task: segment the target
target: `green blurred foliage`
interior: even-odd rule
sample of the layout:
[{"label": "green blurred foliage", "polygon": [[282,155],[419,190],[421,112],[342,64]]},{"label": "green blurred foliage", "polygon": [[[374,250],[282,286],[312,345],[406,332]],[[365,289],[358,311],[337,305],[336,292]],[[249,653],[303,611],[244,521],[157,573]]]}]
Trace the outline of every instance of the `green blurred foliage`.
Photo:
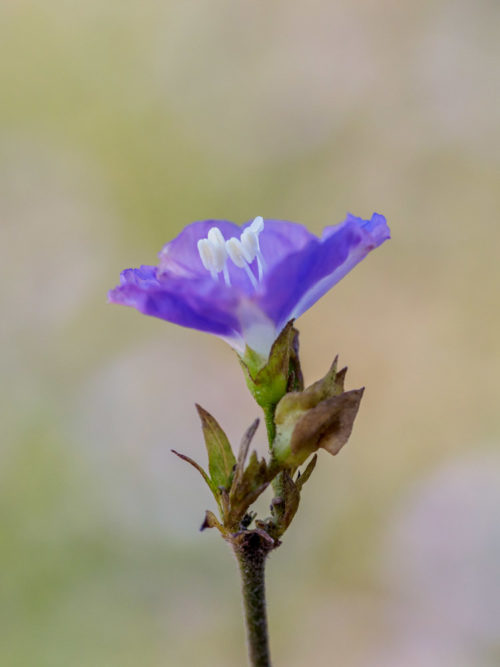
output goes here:
[{"label": "green blurred foliage", "polygon": [[[500,577],[496,557],[466,510],[472,505],[493,530],[494,493],[461,494],[457,500],[458,525],[440,524],[439,505],[414,545],[397,536],[412,496],[425,497],[429,475],[461,463],[466,485],[468,468],[493,469],[498,462],[500,353],[498,182],[500,135],[493,69],[499,58],[497,2],[441,0],[421,3],[369,2],[247,3],[222,0],[196,2],[88,2],[16,0],[0,7],[0,257],[2,266],[0,512],[0,577],[2,632],[0,664],[10,667],[88,667],[243,664],[243,635],[236,568],[217,534],[196,532],[210,499],[197,476],[168,453],[173,446],[199,460],[203,447],[194,400],[214,414],[235,443],[257,414],[234,356],[220,341],[107,305],[105,295],[124,267],[154,262],[160,247],[192,220],[214,217],[243,221],[258,215],[296,220],[315,230],[343,219],[346,210],[367,217],[375,210],[387,215],[394,236],[300,320],[302,363],[307,383],[323,376],[336,352],[349,368],[349,387],[367,386],[351,442],[334,460],[324,455],[305,491],[299,515],[269,566],[270,621],[276,665],[314,665],[490,667],[499,651],[488,624],[498,610],[486,595]],[[408,563],[439,528],[449,549],[441,554],[442,574],[462,566],[452,598],[428,633],[425,622],[434,594],[431,582],[418,600],[391,579],[384,566],[396,543]],[[477,628],[464,634],[452,609],[471,606],[482,584],[488,621],[477,613]],[[466,561],[456,561],[456,540],[476,545]]]}]

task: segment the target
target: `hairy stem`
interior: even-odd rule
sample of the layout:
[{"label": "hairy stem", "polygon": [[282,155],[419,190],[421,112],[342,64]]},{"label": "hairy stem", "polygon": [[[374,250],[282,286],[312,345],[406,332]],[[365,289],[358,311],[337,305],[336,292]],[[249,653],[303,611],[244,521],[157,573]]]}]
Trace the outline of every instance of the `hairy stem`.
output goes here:
[{"label": "hairy stem", "polygon": [[249,663],[252,667],[271,667],[268,635],[265,593],[265,564],[267,556],[274,546],[272,540],[263,537],[261,531],[246,531],[238,536],[233,542],[233,549],[238,562],[242,581],[242,589],[248,647]]}]

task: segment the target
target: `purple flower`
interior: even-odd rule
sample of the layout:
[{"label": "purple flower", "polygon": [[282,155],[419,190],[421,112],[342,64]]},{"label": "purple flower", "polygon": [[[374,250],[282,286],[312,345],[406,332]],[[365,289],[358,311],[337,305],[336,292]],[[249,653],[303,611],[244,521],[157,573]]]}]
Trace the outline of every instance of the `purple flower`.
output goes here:
[{"label": "purple flower", "polygon": [[299,224],[278,220],[257,218],[241,227],[229,221],[209,220],[192,223],[162,249],[158,266],[143,266],[122,271],[120,284],[108,294],[111,302],[134,307],[140,312],[184,326],[212,333],[224,339],[242,355],[246,345],[266,358],[272,344],[287,322],[298,317],[308,309],[373,249],[389,238],[390,233],[384,216],[375,213],[369,221],[349,214],[344,222],[324,228],[321,240]]}]

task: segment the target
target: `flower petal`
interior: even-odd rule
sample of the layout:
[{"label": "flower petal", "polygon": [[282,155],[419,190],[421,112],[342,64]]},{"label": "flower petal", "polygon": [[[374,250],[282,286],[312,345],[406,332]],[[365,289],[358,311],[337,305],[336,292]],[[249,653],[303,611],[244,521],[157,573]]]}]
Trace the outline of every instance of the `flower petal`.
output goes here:
[{"label": "flower petal", "polygon": [[205,277],[207,272],[202,263],[199,254],[197,245],[198,241],[207,237],[209,230],[213,227],[219,228],[225,239],[239,235],[241,228],[231,221],[210,219],[202,221],[193,222],[183,229],[177,237],[165,245],[159,254],[160,262],[160,272],[165,275],[172,276],[193,277],[197,276]]},{"label": "flower petal", "polygon": [[[259,236],[260,247],[269,272],[278,262],[282,261],[285,256],[301,250],[306,246],[309,241],[318,237],[313,234],[304,226],[300,224],[283,220],[269,219],[264,219],[264,231]],[[250,225],[252,220],[243,226],[242,230]]]},{"label": "flower petal", "polygon": [[157,278],[154,274],[157,270],[153,267],[142,267],[138,269],[129,269],[121,273],[121,284],[109,292],[109,300],[114,303],[133,307],[145,314],[188,327],[215,334],[239,343],[241,336],[240,324],[236,316],[239,305],[238,294],[215,284],[211,279],[187,279],[170,277],[167,281]]},{"label": "flower petal", "polygon": [[369,221],[349,215],[343,223],[326,228],[321,241],[314,237],[303,249],[288,256],[274,267],[273,271],[266,281],[266,291],[259,301],[262,308],[275,323],[278,331],[292,318],[297,318],[309,308],[373,249],[391,236],[384,217],[375,213]]},{"label": "flower petal", "polygon": [[207,270],[200,259],[197,242],[207,237],[210,230],[215,226],[226,240],[233,237],[240,238],[242,232],[253,220],[242,227],[224,220],[206,220],[190,224],[160,252],[160,267],[144,266],[122,272],[120,285],[109,293],[110,301],[131,306],[146,314],[184,326],[216,334],[231,344],[239,353],[243,353],[247,344],[265,358],[274,341],[288,321],[298,317],[334,285],[370,251],[390,237],[384,216],[375,213],[369,221],[349,215],[342,224],[325,228],[322,238],[318,238],[301,225],[281,220],[267,219],[250,246],[245,246],[251,259],[249,266],[227,258],[227,265],[219,258],[215,269]]},{"label": "flower petal", "polygon": [[154,287],[159,285],[157,277],[157,267],[153,266],[143,265],[137,269],[125,269],[120,275],[120,284],[125,285],[132,284],[138,287],[146,289],[150,287]]}]

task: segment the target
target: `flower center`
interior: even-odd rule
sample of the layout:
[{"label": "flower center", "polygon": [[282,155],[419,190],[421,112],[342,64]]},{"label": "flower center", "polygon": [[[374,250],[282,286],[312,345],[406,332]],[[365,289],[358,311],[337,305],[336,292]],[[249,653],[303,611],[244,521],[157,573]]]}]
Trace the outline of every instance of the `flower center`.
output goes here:
[{"label": "flower center", "polygon": [[[240,239],[233,237],[226,241],[218,228],[214,227],[210,229],[206,239],[199,240],[197,245],[201,260],[205,269],[211,273],[213,279],[217,281],[219,272],[223,273],[225,284],[231,286],[227,264],[228,258],[239,268],[243,269],[247,275],[254,289],[256,289],[263,276],[265,264],[260,248],[259,237],[264,228],[264,222],[262,217],[258,216],[253,221],[242,233]],[[256,260],[257,262],[257,278],[250,266]]]}]

